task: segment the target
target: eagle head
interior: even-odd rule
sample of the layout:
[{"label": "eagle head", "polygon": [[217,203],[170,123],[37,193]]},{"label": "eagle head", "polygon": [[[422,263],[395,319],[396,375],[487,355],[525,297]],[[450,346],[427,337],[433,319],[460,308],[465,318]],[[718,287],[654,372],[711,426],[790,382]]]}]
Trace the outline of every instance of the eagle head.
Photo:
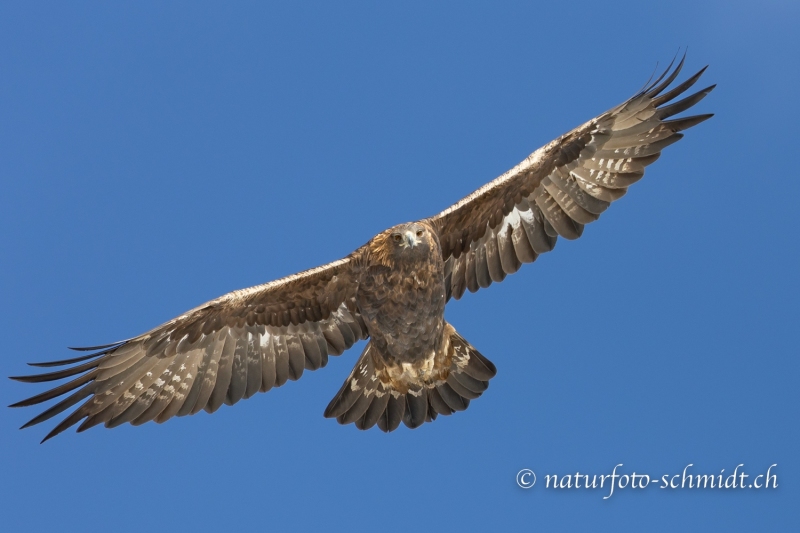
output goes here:
[{"label": "eagle head", "polygon": [[[424,247],[426,253],[430,247],[431,234],[428,227],[420,223],[408,223],[396,226],[390,229],[388,233],[387,239],[392,248],[397,252],[422,252]],[[418,250],[414,249],[421,248]]]},{"label": "eagle head", "polygon": [[373,256],[378,262],[389,266],[397,260],[426,260],[435,249],[438,254],[438,242],[432,230],[427,224],[418,222],[396,225],[375,238],[370,246]]}]

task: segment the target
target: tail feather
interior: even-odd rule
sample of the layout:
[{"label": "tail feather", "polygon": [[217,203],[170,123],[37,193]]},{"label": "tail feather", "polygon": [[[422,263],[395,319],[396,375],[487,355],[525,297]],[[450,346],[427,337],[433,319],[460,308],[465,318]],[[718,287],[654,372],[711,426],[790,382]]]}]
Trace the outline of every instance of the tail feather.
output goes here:
[{"label": "tail feather", "polygon": [[403,418],[403,423],[408,427],[412,429],[419,427],[425,422],[428,415],[428,399],[427,388],[422,387],[415,394],[411,391],[405,395],[406,401],[406,405],[405,414]]},{"label": "tail feather", "polygon": [[[338,418],[340,423],[345,423],[341,417],[345,416],[365,394],[370,398],[377,395],[382,398],[384,390],[377,390],[376,385],[382,385],[370,380],[375,376],[374,359],[371,352],[375,349],[369,341],[356,365],[334,399],[327,407],[324,414],[325,418]],[[367,404],[361,414],[365,413],[370,404]]]},{"label": "tail feather", "polygon": [[476,399],[488,388],[488,382],[496,373],[495,366],[456,332],[450,325],[446,324],[445,334],[448,340],[444,344],[444,353],[435,356],[432,370],[415,372],[405,368],[387,366],[372,343],[368,343],[359,360],[340,390],[327,407],[324,414],[327,418],[336,418],[340,424],[354,423],[358,429],[366,430],[376,425],[384,432],[390,432],[398,428],[401,422],[412,429],[434,420],[439,415],[447,415],[467,409],[471,400]]},{"label": "tail feather", "polygon": [[[380,425],[382,420],[387,428],[386,414],[388,402],[391,397],[389,394],[384,394],[382,397],[374,397],[368,409],[360,419],[356,421],[356,426],[358,429],[365,430],[372,428],[376,424]],[[399,418],[397,423],[399,426]]]},{"label": "tail feather", "polygon": [[470,400],[478,398],[481,394],[480,392],[476,392],[469,389],[463,386],[455,376],[452,372],[448,377],[446,383],[461,397],[465,399]]},{"label": "tail feather", "polygon": [[395,397],[389,394],[389,399],[385,410],[383,414],[378,420],[378,427],[385,432],[391,432],[398,428],[404,416],[406,403],[404,397]]},{"label": "tail feather", "polygon": [[432,389],[429,395],[429,400],[431,409],[435,412],[446,416],[451,414],[456,411],[451,409],[447,403],[443,400],[438,390],[436,389]]}]

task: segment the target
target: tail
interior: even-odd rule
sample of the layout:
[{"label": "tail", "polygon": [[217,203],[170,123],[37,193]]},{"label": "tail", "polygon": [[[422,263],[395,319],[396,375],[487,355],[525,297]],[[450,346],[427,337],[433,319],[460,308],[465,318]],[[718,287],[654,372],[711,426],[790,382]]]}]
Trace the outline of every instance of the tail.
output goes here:
[{"label": "tail", "polygon": [[401,421],[411,429],[432,421],[439,415],[446,415],[465,410],[469,405],[470,400],[477,398],[488,388],[488,382],[496,373],[496,367],[455,331],[451,325],[445,324],[445,340],[441,354],[436,354],[432,360],[415,365],[407,363],[388,365],[370,340],[350,375],[324,412],[325,418],[336,418],[340,424],[354,423],[359,429],[366,430],[377,424],[382,431],[389,432],[398,428]]}]

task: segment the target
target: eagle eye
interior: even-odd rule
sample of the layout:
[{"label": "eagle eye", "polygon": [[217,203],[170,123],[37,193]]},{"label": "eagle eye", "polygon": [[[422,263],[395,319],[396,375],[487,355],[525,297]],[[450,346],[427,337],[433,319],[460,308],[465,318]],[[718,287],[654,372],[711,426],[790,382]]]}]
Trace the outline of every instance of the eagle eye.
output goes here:
[{"label": "eagle eye", "polygon": [[423,233],[423,231],[422,230],[418,230],[416,233],[417,238],[418,237],[422,237]]},{"label": "eagle eye", "polygon": [[401,242],[402,238],[402,236],[398,233],[396,233],[392,235],[393,240],[398,243]]}]

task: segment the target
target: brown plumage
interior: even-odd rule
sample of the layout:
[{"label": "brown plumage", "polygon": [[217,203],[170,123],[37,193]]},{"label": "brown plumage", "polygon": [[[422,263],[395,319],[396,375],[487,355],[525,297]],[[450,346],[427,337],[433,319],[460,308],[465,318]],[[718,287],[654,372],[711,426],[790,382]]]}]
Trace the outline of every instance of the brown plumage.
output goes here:
[{"label": "brown plumage", "polygon": [[514,168],[436,216],[421,221],[398,225],[381,233],[342,260],[265,284],[223,295],[141,335],[111,345],[88,348],[90,355],[32,366],[68,368],[47,373],[11,378],[23,382],[51,381],[76,376],[71,381],[11,406],[30,406],[72,393],[24,425],[35,425],[83,402],[45,437],[44,441],[81,421],[78,432],[101,423],[110,428],[127,422],[136,425],[215,409],[300,378],[304,371],[325,367],[329,354],[338,355],[361,339],[370,339],[352,372],[324,413],[364,430],[377,424],[384,431],[394,431],[401,422],[411,428],[463,409],[486,390],[496,368],[444,320],[445,302],[499,281],[554,247],[559,236],[572,240],[644,174],[644,168],[658,158],[662,149],[683,137],[680,132],[709,118],[711,114],[666,120],[699,102],[714,85],[674,103],[669,103],[693,86],[705,69],[664,94],[683,66],[683,59],[674,70],[667,69],[661,77],[627,101],[540,148]]}]

